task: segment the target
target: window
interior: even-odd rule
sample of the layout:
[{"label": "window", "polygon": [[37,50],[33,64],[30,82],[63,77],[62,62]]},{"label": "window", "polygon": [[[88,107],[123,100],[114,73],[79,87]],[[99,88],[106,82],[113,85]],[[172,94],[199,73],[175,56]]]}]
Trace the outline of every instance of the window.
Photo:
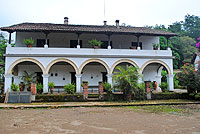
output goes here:
[{"label": "window", "polygon": [[[37,42],[36,47],[44,47],[45,43],[45,39],[37,39]],[[49,38],[47,41],[47,45],[49,45]]]},{"label": "window", "polygon": [[[137,49],[138,46],[137,42],[133,42],[132,41],[131,46],[135,47],[135,45]],[[142,50],[142,42],[139,42],[139,45]]]},{"label": "window", "polygon": [[[101,48],[107,49],[108,45],[108,41],[101,41],[102,43]],[[111,49],[112,47],[112,41],[110,41]]]},{"label": "window", "polygon": [[[70,48],[77,48],[78,40],[70,40]],[[80,40],[80,46],[82,49],[82,40]]]}]

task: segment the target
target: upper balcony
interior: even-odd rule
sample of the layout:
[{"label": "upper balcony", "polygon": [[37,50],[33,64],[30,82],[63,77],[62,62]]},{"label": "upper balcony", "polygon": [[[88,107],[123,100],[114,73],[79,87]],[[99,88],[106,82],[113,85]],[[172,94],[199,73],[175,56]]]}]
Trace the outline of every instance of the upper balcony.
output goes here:
[{"label": "upper balcony", "polygon": [[128,58],[132,57],[145,58],[149,57],[164,58],[172,58],[172,54],[171,50],[143,50],[123,49],[104,49],[84,48],[38,48],[34,47],[30,48],[24,47],[7,47],[6,51],[6,55],[9,56],[15,56],[19,57],[23,56],[32,57],[36,56],[49,57],[109,57],[107,58],[111,57]]},{"label": "upper balcony", "polygon": [[[6,50],[6,56],[55,56],[87,57],[140,57],[142,58],[149,57],[172,58],[172,53],[170,49],[164,50],[153,50],[152,43],[159,43],[159,36],[165,36],[168,42],[169,37],[176,36],[176,34],[163,31],[155,30],[144,27],[131,27],[119,26],[119,21],[116,21],[116,26],[110,26],[105,24],[101,26],[89,25],[79,25],[61,24],[39,23],[24,23],[6,27],[1,28],[1,30],[6,31],[10,33],[9,43],[11,43],[11,33],[16,32],[16,47],[8,47]],[[87,40],[96,39],[102,41],[104,44],[103,48],[96,49],[90,47]],[[34,39],[35,43],[32,48],[28,48],[24,45],[23,40],[30,37]],[[128,49],[133,46],[141,47],[141,50]],[[108,45],[113,47],[111,49],[107,49]],[[48,49],[43,46],[48,44]],[[82,48],[76,48],[77,44]]]}]

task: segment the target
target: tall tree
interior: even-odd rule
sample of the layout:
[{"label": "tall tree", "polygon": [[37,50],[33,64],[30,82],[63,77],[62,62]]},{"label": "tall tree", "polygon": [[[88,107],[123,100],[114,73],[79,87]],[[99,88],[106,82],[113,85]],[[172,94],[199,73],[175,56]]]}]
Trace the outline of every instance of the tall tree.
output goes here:
[{"label": "tall tree", "polygon": [[1,32],[0,34],[0,75],[1,73],[0,79],[1,83],[3,80],[3,76],[5,68],[4,69],[5,61],[5,57],[2,55],[4,55],[6,51],[6,47],[8,42],[7,38],[6,40],[5,37]]}]

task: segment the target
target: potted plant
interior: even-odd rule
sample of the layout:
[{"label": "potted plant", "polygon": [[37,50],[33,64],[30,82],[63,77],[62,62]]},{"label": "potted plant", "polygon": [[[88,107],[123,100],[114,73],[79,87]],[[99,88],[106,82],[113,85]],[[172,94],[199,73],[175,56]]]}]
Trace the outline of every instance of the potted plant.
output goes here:
[{"label": "potted plant", "polygon": [[18,85],[14,83],[12,83],[11,87],[11,91],[19,91],[19,85]]},{"label": "potted plant", "polygon": [[98,46],[101,46],[102,42],[95,39],[90,40],[88,41],[90,45],[96,49],[100,47]]},{"label": "potted plant", "polygon": [[24,39],[24,41],[23,41],[26,46],[28,47],[32,47],[33,43],[34,45],[34,39],[33,41],[32,37],[29,39]]},{"label": "potted plant", "polygon": [[75,92],[75,88],[76,88],[75,84],[73,84],[69,83],[68,85],[64,85],[64,91],[68,93],[69,94],[74,94]]},{"label": "potted plant", "polygon": [[54,86],[55,86],[54,82],[49,82],[48,85],[50,89],[51,95],[53,92]]},{"label": "potted plant", "polygon": [[137,46],[131,46],[130,49],[132,49],[136,50],[137,48]]},{"label": "potted plant", "polygon": [[[22,77],[23,82],[24,81],[26,88],[27,86],[27,91],[31,91],[31,86],[31,84],[35,84],[37,79],[37,77],[35,73],[30,74],[26,71],[24,71],[24,75]],[[36,86],[33,85],[32,87],[35,87],[34,91],[35,89],[36,91]]]},{"label": "potted plant", "polygon": [[40,83],[38,83],[37,86],[37,92],[38,94],[42,94],[43,90],[43,85]]},{"label": "potted plant", "polygon": [[24,91],[25,85],[23,82],[20,82],[19,87],[20,91]]},{"label": "potted plant", "polygon": [[153,44],[153,48],[154,50],[158,50],[159,46],[159,44],[155,44],[157,43]]}]

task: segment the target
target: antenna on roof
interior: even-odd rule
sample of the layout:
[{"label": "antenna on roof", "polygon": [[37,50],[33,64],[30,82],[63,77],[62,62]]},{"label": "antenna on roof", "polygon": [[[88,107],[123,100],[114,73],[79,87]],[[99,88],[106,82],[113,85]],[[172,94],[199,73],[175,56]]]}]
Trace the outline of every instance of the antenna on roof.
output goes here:
[{"label": "antenna on roof", "polygon": [[104,1],[104,20],[106,20],[106,15],[105,17],[106,10],[105,12],[106,8],[106,5],[105,0]]}]

